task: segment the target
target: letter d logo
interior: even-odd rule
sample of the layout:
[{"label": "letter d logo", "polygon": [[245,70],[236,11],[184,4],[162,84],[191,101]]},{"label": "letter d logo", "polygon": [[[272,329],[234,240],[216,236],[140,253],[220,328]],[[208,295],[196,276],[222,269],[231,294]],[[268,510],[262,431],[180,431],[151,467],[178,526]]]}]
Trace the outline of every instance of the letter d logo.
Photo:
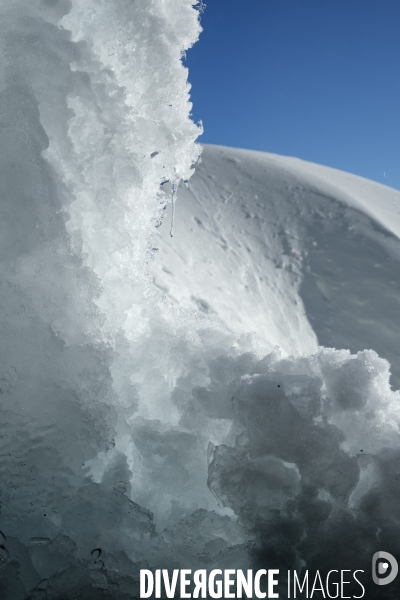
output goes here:
[{"label": "letter d logo", "polygon": [[[396,559],[389,553],[382,551],[378,551],[380,552],[375,553],[372,560],[372,577],[375,584],[380,585],[386,585],[394,581],[398,573],[398,564]],[[386,573],[390,573],[385,577],[379,577]],[[391,567],[389,572],[389,566]],[[377,564],[378,560],[380,562]]]}]

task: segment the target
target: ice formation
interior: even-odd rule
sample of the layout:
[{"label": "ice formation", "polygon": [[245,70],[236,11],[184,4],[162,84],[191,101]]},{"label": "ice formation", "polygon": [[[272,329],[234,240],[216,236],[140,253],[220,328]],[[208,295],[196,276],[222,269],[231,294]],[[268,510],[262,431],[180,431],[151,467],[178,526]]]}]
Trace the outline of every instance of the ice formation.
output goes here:
[{"label": "ice formation", "polygon": [[[148,265],[155,250],[151,235],[169,198],[159,184],[189,179],[200,152],[195,140],[200,130],[190,120],[187,73],[181,62],[182,53],[195,42],[200,30],[194,0],[0,0],[1,106],[1,333],[0,393],[2,410],[1,455],[0,600],[137,598],[140,568],[253,568],[267,564],[277,568],[366,568],[377,549],[399,554],[399,393],[390,389],[388,363],[369,350],[352,356],[348,351],[321,349],[311,355],[281,357],[276,349],[264,356],[250,338],[237,338],[215,323],[170,306],[151,283]],[[379,597],[374,587],[368,598]]]}]

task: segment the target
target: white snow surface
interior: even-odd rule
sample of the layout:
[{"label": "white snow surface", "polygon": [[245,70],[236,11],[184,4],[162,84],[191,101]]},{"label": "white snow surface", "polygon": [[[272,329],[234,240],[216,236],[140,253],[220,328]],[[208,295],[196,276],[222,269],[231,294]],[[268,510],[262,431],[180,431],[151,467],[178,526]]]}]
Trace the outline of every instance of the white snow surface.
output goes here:
[{"label": "white snow surface", "polygon": [[394,386],[400,387],[400,263],[400,192],[357,176],[290,157],[218,146],[204,146],[202,161],[190,183],[189,189],[180,188],[177,206],[174,239],[168,236],[168,222],[161,227],[155,244],[159,249],[153,264],[154,283],[179,305],[198,310],[221,321],[229,330],[239,334],[255,332],[260,344],[271,350],[277,344],[286,354],[315,352],[318,345],[350,349],[353,353],[365,348],[373,349],[391,362]]},{"label": "white snow surface", "polygon": [[[0,0],[0,333],[0,600],[132,600],[138,597],[140,568],[259,568],[362,569],[369,573],[372,554],[382,549],[400,556],[400,393],[389,386],[389,358],[396,376],[398,241],[395,218],[398,193],[352,177],[290,159],[220,148],[206,150],[190,191],[178,194],[176,237],[162,240],[161,210],[172,201],[167,185],[190,179],[201,149],[195,142],[200,130],[190,119],[189,86],[181,55],[199,36],[198,12],[191,0]],[[365,580],[370,600],[383,596]],[[384,594],[385,600],[399,598],[394,586]]]}]

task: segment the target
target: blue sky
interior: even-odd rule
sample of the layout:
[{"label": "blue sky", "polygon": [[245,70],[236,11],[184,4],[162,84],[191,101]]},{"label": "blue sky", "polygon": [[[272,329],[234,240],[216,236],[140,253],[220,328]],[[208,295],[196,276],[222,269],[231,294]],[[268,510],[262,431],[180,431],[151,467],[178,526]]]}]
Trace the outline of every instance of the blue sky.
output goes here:
[{"label": "blue sky", "polygon": [[198,43],[188,52],[185,63],[189,68],[189,80],[192,85],[193,118],[203,121],[205,131],[200,142],[247,148],[294,156],[361,175],[400,189],[400,0],[206,0],[207,6],[202,17],[203,32]]}]

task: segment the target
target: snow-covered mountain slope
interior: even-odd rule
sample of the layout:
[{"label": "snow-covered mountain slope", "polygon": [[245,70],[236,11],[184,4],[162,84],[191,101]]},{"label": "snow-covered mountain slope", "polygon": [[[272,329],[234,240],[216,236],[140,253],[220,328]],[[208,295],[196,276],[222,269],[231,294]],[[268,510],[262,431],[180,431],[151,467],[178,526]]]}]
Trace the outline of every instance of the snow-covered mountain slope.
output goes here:
[{"label": "snow-covered mountain slope", "polygon": [[349,349],[354,352],[370,347],[391,362],[394,386],[400,386],[400,239],[400,192],[353,175],[293,158],[259,152],[205,145],[202,158],[188,189],[179,189],[174,238],[169,237],[168,215],[154,244],[159,248],[153,266],[155,284],[179,305],[198,309],[221,320],[229,330],[242,334],[254,331],[267,349],[277,344],[288,354],[313,352],[318,345]]}]

